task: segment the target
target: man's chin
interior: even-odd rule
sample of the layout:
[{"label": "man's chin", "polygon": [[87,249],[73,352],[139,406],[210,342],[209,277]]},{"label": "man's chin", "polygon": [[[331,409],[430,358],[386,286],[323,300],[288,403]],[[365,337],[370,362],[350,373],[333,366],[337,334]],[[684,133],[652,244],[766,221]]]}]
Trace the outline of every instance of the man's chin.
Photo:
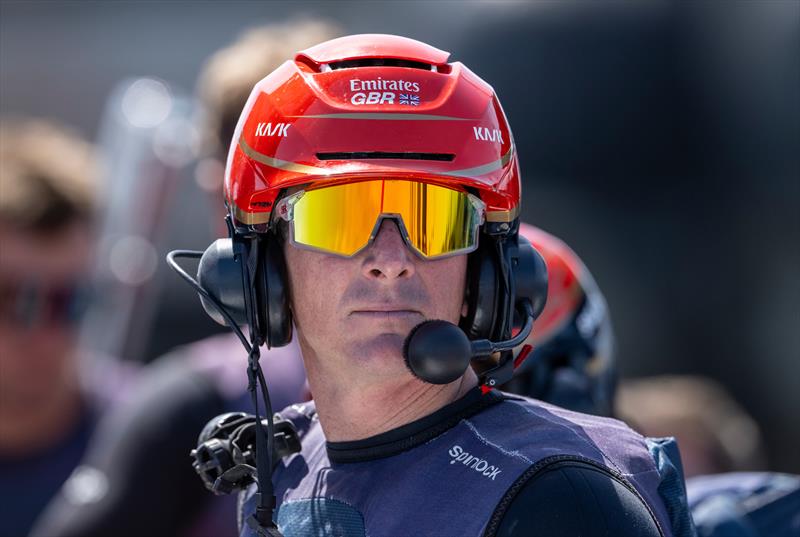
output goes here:
[{"label": "man's chin", "polygon": [[403,347],[407,334],[385,333],[365,339],[353,343],[351,347],[351,354],[356,362],[363,367],[369,367],[374,366],[385,369],[387,373],[391,371],[394,375],[396,367],[405,368],[403,356]]}]

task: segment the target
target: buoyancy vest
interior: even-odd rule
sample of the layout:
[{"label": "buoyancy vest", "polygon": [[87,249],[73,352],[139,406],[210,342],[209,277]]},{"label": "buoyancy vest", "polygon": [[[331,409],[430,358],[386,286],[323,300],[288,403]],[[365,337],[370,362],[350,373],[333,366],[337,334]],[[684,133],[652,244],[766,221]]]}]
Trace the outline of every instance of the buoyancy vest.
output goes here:
[{"label": "buoyancy vest", "polygon": [[[308,536],[448,536],[491,535],[496,529],[515,489],[552,462],[572,459],[590,463],[620,478],[647,506],[665,537],[673,535],[668,512],[658,490],[662,479],[644,438],[619,421],[570,411],[538,401],[493,391],[485,395],[475,389],[460,400],[419,421],[362,441],[330,443],[326,442],[312,402],[288,407],[280,416],[293,422],[302,441],[302,451],[280,461],[273,475],[277,505],[275,520],[285,537]],[[242,496],[239,522],[244,536],[251,532],[245,521],[254,511],[254,486]]]}]

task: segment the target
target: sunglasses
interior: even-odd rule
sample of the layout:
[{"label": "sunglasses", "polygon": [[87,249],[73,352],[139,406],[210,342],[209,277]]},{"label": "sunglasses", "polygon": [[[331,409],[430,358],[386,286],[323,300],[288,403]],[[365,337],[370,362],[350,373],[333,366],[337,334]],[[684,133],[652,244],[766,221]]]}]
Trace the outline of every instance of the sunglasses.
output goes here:
[{"label": "sunglasses", "polygon": [[469,193],[433,184],[408,180],[376,179],[298,191],[280,201],[276,208],[278,216],[288,222],[290,227],[289,241],[295,246],[344,257],[352,257],[368,246],[375,239],[384,218],[395,219],[404,241],[416,254],[425,259],[435,259],[471,252],[477,248],[480,225],[484,222],[485,204],[477,197]]},{"label": "sunglasses", "polygon": [[83,282],[56,286],[49,285],[38,280],[6,282],[0,283],[0,320],[7,322],[16,326],[32,328],[36,326],[55,325],[75,325],[80,319],[88,306],[89,292],[88,285]]}]

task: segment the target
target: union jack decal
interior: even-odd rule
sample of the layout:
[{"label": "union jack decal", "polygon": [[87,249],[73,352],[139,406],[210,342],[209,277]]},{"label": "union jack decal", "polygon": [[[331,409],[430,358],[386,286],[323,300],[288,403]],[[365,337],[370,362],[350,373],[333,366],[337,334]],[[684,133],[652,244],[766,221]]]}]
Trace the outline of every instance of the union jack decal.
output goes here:
[{"label": "union jack decal", "polygon": [[401,93],[399,96],[399,104],[404,105],[418,106],[420,102],[419,96],[411,94],[405,94]]}]

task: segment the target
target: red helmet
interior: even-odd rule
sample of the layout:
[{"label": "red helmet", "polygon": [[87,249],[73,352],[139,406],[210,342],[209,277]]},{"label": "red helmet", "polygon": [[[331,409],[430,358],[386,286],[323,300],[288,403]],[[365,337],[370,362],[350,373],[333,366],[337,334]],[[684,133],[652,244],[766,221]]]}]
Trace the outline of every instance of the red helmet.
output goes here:
[{"label": "red helmet", "polygon": [[[459,324],[470,339],[508,340],[516,310],[534,319],[545,305],[547,281],[545,263],[526,240],[519,238],[520,173],[511,132],[494,90],[460,63],[447,63],[449,54],[418,41],[392,35],[359,35],[337,38],[302,51],[255,85],[237,125],[228,158],[225,180],[225,197],[229,211],[231,240],[221,240],[202,256],[200,285],[216,289],[223,305],[236,312],[237,323],[246,317],[257,339],[276,347],[287,343],[291,333],[291,317],[284,275],[286,269],[279,241],[269,239],[273,214],[292,219],[287,189],[301,187],[306,200],[343,189],[324,188],[363,182],[408,183],[426,183],[425,191],[446,190],[459,192],[462,201],[479,197],[471,234],[464,234],[464,251],[470,251],[465,314]],[[303,245],[348,256],[361,245],[353,243],[344,252],[311,240]],[[241,283],[220,274],[233,274],[240,265],[246,293],[241,298]],[[510,352],[505,349],[502,362],[504,377],[507,373]],[[407,238],[419,253],[424,240]],[[231,262],[236,255],[247,260],[242,264]],[[294,225],[290,230],[290,240],[296,240]],[[216,308],[206,309],[217,318]],[[482,226],[478,242],[477,226]]]},{"label": "red helmet", "polygon": [[333,184],[371,178],[405,178],[470,191],[486,204],[486,222],[511,222],[519,215],[520,173],[511,133],[494,89],[459,62],[448,63],[449,53],[411,39],[390,35],[368,34],[349,36],[327,41],[299,53],[255,85],[239,121],[230,148],[225,178],[225,197],[236,226],[268,224],[280,192],[289,187],[314,183]]},{"label": "red helmet", "polygon": [[572,249],[565,243],[556,237],[534,226],[520,222],[520,234],[529,240],[545,260],[548,272],[548,293],[546,306],[534,324],[534,330],[526,342],[532,344],[534,348],[553,339],[573,318],[577,310],[581,307],[587,292],[584,287],[596,288],[587,269]]},{"label": "red helmet", "polygon": [[546,306],[534,323],[533,332],[525,342],[533,346],[533,353],[521,366],[504,389],[550,402],[566,408],[595,414],[608,415],[612,414],[613,398],[616,387],[616,369],[614,355],[614,336],[606,301],[589,271],[574,251],[558,238],[536,227],[521,222],[519,229],[520,235],[528,239],[545,260],[548,274],[548,286]]}]

